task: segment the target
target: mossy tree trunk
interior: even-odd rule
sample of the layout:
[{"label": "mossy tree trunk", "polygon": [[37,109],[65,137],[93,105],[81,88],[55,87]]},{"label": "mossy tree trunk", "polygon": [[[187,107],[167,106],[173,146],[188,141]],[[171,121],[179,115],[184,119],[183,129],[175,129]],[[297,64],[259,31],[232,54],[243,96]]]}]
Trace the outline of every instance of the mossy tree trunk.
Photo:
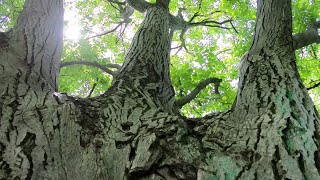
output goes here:
[{"label": "mossy tree trunk", "polygon": [[169,28],[170,17],[167,8],[168,1],[159,1],[147,10],[146,16],[133,40],[122,67],[111,88],[99,97],[83,99],[64,95],[55,92],[62,45],[62,0],[42,0],[40,4],[37,0],[27,0],[24,10],[12,31],[0,35],[0,179],[169,179],[319,179],[319,142],[318,117],[312,102],[299,77],[296,67],[291,33],[291,0],[272,0],[258,1],[258,7],[256,31],[251,48],[242,60],[239,90],[234,107],[229,111],[208,116],[195,120],[181,117],[174,102],[174,91],[171,84],[169,70],[170,37]]}]

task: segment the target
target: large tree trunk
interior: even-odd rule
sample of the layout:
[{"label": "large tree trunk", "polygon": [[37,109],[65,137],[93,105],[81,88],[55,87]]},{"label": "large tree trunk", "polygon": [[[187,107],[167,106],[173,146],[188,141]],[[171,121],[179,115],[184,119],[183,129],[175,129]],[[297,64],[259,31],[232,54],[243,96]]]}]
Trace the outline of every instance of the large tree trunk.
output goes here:
[{"label": "large tree trunk", "polygon": [[234,128],[234,133],[238,135],[236,136],[237,145],[231,145],[234,147],[240,148],[244,151],[248,151],[248,163],[242,170],[238,177],[253,179],[256,175],[260,178],[272,179],[319,179],[319,158],[318,153],[319,145],[318,116],[313,104],[299,76],[296,66],[292,37],[291,20],[292,16],[291,11],[291,0],[265,0],[258,3],[257,21],[254,38],[250,50],[242,57],[242,65],[240,69],[240,76],[239,89],[233,111],[229,122]]},{"label": "large tree trunk", "polygon": [[174,91],[170,83],[169,64],[170,37],[169,28],[169,14],[164,1],[157,1],[158,5],[148,8],[145,19],[134,38],[122,68],[112,87],[103,96],[87,99],[81,99],[55,93],[57,74],[62,44],[62,0],[27,0],[23,13],[14,29],[6,34],[0,34],[0,179],[124,179],[286,179],[319,179],[319,142],[318,119],[313,104],[299,78],[296,68],[291,36],[291,0],[266,0],[258,3],[258,14],[255,36],[250,51],[243,57],[240,72],[240,83],[237,99],[232,110],[198,119],[187,119],[180,116],[174,103]]}]

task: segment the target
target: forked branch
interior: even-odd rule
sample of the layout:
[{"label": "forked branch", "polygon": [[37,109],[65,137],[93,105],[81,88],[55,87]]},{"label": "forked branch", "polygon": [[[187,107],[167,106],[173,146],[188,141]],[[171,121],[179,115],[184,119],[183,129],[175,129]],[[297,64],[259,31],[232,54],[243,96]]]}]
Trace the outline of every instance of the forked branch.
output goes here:
[{"label": "forked branch", "polygon": [[196,97],[200,92],[203,89],[208,85],[212,83],[216,84],[215,85],[215,93],[218,94],[219,94],[219,90],[218,90],[220,83],[223,80],[216,78],[209,78],[199,83],[196,87],[192,92],[176,101],[176,103],[180,108],[191,101],[196,98]]}]

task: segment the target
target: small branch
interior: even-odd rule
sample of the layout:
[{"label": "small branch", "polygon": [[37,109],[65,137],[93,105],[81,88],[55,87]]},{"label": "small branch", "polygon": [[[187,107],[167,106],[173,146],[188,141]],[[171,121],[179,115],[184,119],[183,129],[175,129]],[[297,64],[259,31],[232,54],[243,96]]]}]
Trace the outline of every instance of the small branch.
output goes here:
[{"label": "small branch", "polygon": [[182,48],[188,53],[191,54],[187,48],[186,45],[184,36],[186,32],[188,29],[183,29],[179,36],[181,44],[180,46],[173,48],[171,49],[178,49],[176,53],[177,55]]},{"label": "small branch", "polygon": [[216,84],[215,85],[215,93],[218,94],[219,94],[219,92],[218,88],[222,80],[217,78],[209,78],[199,83],[196,87],[192,92],[176,101],[176,103],[180,108],[191,101],[196,98],[196,97],[202,89],[203,89],[208,85],[212,83]]},{"label": "small branch", "polygon": [[190,23],[191,28],[192,27],[197,26],[215,27],[225,29],[232,29],[230,28],[222,26],[223,25],[226,23],[230,23],[233,21],[230,19],[220,22],[208,19],[207,20],[199,21],[201,22]]},{"label": "small branch", "polygon": [[2,24],[4,22],[9,20],[8,16],[9,18],[9,15],[5,15],[1,17],[0,24]]},{"label": "small branch", "polygon": [[311,50],[314,58],[317,59],[318,59],[317,52],[315,50],[313,45],[311,45]]},{"label": "small branch", "polygon": [[318,32],[318,29],[320,29],[320,21],[317,21],[313,23],[308,27],[307,31],[293,35],[293,44],[294,50],[296,50],[309,45],[313,43],[320,43],[320,36]]},{"label": "small branch", "polygon": [[88,94],[87,98],[90,98],[97,84],[98,83],[94,83],[92,89],[91,89],[89,94]]},{"label": "small branch", "polygon": [[100,68],[102,71],[111,75],[114,76],[118,73],[114,71],[112,71],[106,67],[113,68],[117,68],[118,70],[120,66],[115,64],[102,65],[97,62],[83,61],[72,61],[70,62],[66,62],[61,64],[60,67],[61,68],[68,66],[75,65],[84,65]]},{"label": "small branch", "polygon": [[236,33],[239,33],[233,24],[231,20],[230,23],[232,27]]},{"label": "small branch", "polygon": [[312,86],[307,88],[307,90],[310,90],[316,88],[320,86],[320,82],[317,83]]},{"label": "small branch", "polygon": [[122,22],[118,22],[120,23],[113,29],[109,31],[96,35],[86,38],[86,40],[97,37],[105,35],[113,32],[117,30],[124,22],[123,20]]},{"label": "small branch", "polygon": [[[126,29],[127,25],[132,22],[131,16],[133,15],[134,11],[134,9],[124,2],[121,2],[117,0],[107,0],[111,5],[113,7],[118,11],[119,11],[121,20],[116,27],[111,30],[107,31],[103,33],[99,34],[87,38],[85,39],[89,39],[105,35],[109,34],[113,32],[114,32],[120,28],[119,36],[122,37],[123,34]],[[123,25],[123,24],[125,24],[124,28]]]},{"label": "small branch", "polygon": [[[182,16],[182,10],[184,10],[184,8],[180,8],[177,16],[175,16],[171,14],[168,16],[170,16],[169,21],[170,19],[170,28],[173,30],[186,30],[191,27],[198,26],[216,27],[224,29],[232,29],[227,27],[221,26],[226,23],[230,23],[233,29],[237,32],[235,28],[232,23],[232,20],[230,19],[221,22],[215,21],[213,20],[208,18],[208,19],[198,22],[192,22],[195,18],[199,16],[203,16],[204,15],[199,15],[199,12],[196,12],[189,21],[185,21]],[[140,12],[143,13],[150,7],[152,6],[152,4],[144,0],[126,0],[126,1],[131,7]],[[171,1],[169,0],[157,0],[157,3],[163,4],[166,6]],[[202,1],[200,1],[198,11],[200,11],[201,7]],[[212,13],[212,14],[217,12],[221,11],[217,11]]]}]

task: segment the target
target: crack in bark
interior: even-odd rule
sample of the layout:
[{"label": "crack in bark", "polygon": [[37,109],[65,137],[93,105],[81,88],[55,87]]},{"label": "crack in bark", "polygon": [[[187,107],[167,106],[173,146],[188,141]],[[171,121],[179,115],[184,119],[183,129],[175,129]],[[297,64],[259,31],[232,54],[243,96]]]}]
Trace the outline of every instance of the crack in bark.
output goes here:
[{"label": "crack in bark", "polygon": [[262,121],[258,124],[257,135],[257,139],[255,144],[254,145],[254,149],[256,150],[260,141],[260,139],[262,128],[261,130],[262,126],[263,121]]},{"label": "crack in bark", "polygon": [[1,142],[0,145],[0,172],[4,173],[2,174],[0,174],[0,176],[1,180],[9,179],[9,177],[12,171],[9,165],[6,161],[3,160],[4,150],[5,152],[5,147]]},{"label": "crack in bark", "polygon": [[319,175],[320,173],[320,150],[316,150],[318,151],[315,151],[314,156],[315,165],[316,165]]},{"label": "crack in bark", "polygon": [[273,155],[273,160],[271,160],[272,165],[272,169],[274,176],[276,180],[281,179],[283,178],[281,177],[283,177],[279,171],[278,166],[279,165],[277,165],[280,160],[281,160],[279,151],[279,147],[277,146],[275,146],[275,151]]},{"label": "crack in bark", "polygon": [[[20,144],[19,146],[21,147],[24,154],[27,158],[30,164],[30,167],[29,167],[26,179],[29,180],[32,178],[33,174],[33,160],[31,154],[33,150],[37,145],[35,144],[36,136],[35,134],[28,132],[27,133],[23,140]],[[23,168],[25,168],[24,166]]]},{"label": "crack in bark", "polygon": [[298,165],[301,172],[302,172],[303,178],[304,179],[308,179],[306,176],[306,171],[304,163],[304,158],[302,153],[299,153],[298,161]]},{"label": "crack in bark", "polygon": [[42,164],[43,165],[43,169],[46,170],[47,170],[46,166],[49,165],[48,162],[48,156],[44,149],[43,148],[44,154],[44,160]]},{"label": "crack in bark", "polygon": [[292,126],[291,128],[290,118],[291,117],[285,119],[286,123],[286,127],[282,130],[282,134],[283,134],[281,137],[283,141],[284,145],[285,148],[289,155],[293,155],[293,153],[291,147],[292,143],[291,145],[292,142],[290,140],[291,133],[290,133]]}]

